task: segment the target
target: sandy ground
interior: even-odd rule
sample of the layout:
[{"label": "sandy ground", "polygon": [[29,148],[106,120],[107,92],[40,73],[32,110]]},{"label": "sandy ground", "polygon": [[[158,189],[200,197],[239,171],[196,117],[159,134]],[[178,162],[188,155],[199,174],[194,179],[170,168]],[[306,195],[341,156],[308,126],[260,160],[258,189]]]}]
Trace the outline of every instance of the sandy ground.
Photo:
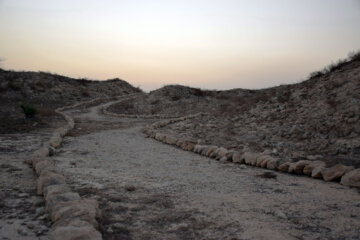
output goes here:
[{"label": "sandy ground", "polygon": [[62,147],[55,157],[57,169],[65,175],[68,182],[81,196],[98,199],[103,215],[100,226],[104,239],[360,239],[360,195],[358,190],[342,186],[338,183],[326,182],[305,177],[285,174],[276,172],[268,178],[263,176],[268,170],[229,163],[220,162],[210,159],[166,145],[145,137],[140,130],[150,122],[145,120],[121,119],[102,115],[99,110],[101,105],[84,111],[72,111],[77,124],[70,136],[66,137]]},{"label": "sandy ground", "polygon": [[45,128],[28,133],[14,134],[4,134],[0,135],[0,180],[1,184],[0,195],[0,239],[28,239],[33,240],[38,239],[43,240],[48,239],[48,232],[51,225],[48,214],[45,213],[45,203],[43,197],[36,195],[36,177],[30,166],[24,162],[31,153],[39,148],[45,139],[49,138],[52,128]]}]

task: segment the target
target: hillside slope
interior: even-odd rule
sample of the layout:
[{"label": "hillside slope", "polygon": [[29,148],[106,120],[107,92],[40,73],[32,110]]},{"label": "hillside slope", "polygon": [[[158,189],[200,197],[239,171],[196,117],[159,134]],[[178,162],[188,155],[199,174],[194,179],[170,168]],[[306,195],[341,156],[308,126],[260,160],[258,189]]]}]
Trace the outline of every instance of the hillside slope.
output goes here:
[{"label": "hillside slope", "polygon": [[[125,81],[118,79],[103,81],[93,81],[82,79],[75,79],[53,74],[41,72],[21,72],[7,71],[0,69],[0,132],[8,132],[31,129],[31,125],[45,123],[44,118],[54,115],[53,110],[58,107],[73,104],[80,101],[84,101],[101,97],[112,97],[141,91]],[[34,106],[38,111],[39,119],[26,119],[19,105],[23,104]]]},{"label": "hillside slope", "polygon": [[181,86],[168,86],[152,92],[140,99],[117,106],[113,106],[111,110],[115,112],[138,114],[142,113],[151,114],[163,114],[169,116],[185,115],[200,112],[208,113],[207,115],[177,123],[169,125],[161,130],[166,133],[175,135],[212,145],[223,146],[229,149],[237,150],[250,149],[257,152],[268,151],[277,156],[281,157],[283,161],[308,159],[313,160],[324,160],[330,165],[338,163],[360,167],[360,58],[354,58],[353,60],[339,64],[324,74],[317,74],[308,80],[297,84],[285,85],[266,89],[254,90],[235,89],[227,91],[204,91]]}]

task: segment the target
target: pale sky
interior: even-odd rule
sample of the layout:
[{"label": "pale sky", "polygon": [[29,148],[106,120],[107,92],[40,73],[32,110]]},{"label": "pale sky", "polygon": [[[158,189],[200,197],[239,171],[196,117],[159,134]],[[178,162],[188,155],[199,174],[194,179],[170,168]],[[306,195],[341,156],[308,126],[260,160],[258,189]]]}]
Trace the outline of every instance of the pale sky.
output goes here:
[{"label": "pale sky", "polygon": [[297,82],[305,78],[312,71],[319,70],[333,61],[346,57],[349,52],[360,49],[360,0],[188,0],[59,0],[0,0],[0,49],[1,67],[5,69],[39,71],[47,71],[73,77],[83,77],[91,79],[102,80],[118,77],[147,91],[161,87],[166,84],[179,84],[208,89],[261,88]]}]

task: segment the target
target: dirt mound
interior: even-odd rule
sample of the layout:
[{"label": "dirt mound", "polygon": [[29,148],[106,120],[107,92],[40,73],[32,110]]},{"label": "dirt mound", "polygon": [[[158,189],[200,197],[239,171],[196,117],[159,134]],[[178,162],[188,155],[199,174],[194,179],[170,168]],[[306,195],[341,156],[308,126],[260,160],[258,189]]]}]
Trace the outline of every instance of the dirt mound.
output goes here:
[{"label": "dirt mound", "polygon": [[207,115],[177,123],[171,124],[160,131],[200,141],[209,144],[226,147],[229,149],[240,150],[245,148],[257,151],[271,150],[272,154],[280,157],[285,161],[291,160],[295,161],[304,159],[315,160],[325,160],[330,166],[339,163],[360,167],[360,58],[355,59],[333,66],[326,72],[313,74],[309,80],[296,84],[280,86],[266,89],[254,90],[235,89],[227,91],[206,91],[180,86],[167,86],[152,92],[145,96],[130,102],[113,106],[109,110],[120,113],[141,114],[162,114],[166,116],[177,116],[203,112]]},{"label": "dirt mound", "polygon": [[[21,72],[7,71],[0,69],[0,132],[10,132],[29,129],[38,122],[42,115],[53,115],[56,108],[62,106],[73,104],[80,101],[84,101],[96,98],[117,96],[141,91],[123,80],[117,79],[102,81],[93,81],[82,79],[74,79],[54,74],[39,72]],[[23,105],[28,106],[37,110],[37,119],[26,119],[24,114],[20,106]]]}]

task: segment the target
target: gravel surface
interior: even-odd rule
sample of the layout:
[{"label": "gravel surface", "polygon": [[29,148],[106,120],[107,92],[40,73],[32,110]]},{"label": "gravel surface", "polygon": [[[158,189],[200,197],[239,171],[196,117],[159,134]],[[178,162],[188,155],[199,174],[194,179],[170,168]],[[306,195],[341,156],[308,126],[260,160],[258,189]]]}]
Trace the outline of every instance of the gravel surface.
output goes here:
[{"label": "gravel surface", "polygon": [[0,225],[0,239],[4,240],[15,239],[43,240],[48,239],[48,233],[51,223],[48,215],[45,211],[45,203],[43,197],[36,194],[36,177],[31,167],[24,162],[33,152],[40,147],[44,140],[50,138],[53,128],[64,123],[55,123],[49,128],[45,128],[26,133],[10,134],[1,134],[0,137]]},{"label": "gravel surface", "polygon": [[[360,196],[358,190],[349,188],[333,182],[325,182],[304,177],[274,172],[270,174],[267,170],[229,163],[220,162],[172,147],[147,138],[141,133],[141,129],[150,122],[144,120],[120,119],[101,115],[99,106],[91,109],[83,114],[79,112],[73,112],[78,123],[75,128],[76,134],[65,138],[64,144],[55,157],[58,169],[65,175],[69,184],[83,196],[98,199],[103,215],[100,226],[104,239],[270,239],[314,239],[360,239]],[[115,129],[108,129],[112,124]],[[103,129],[104,123],[108,126]]]}]

